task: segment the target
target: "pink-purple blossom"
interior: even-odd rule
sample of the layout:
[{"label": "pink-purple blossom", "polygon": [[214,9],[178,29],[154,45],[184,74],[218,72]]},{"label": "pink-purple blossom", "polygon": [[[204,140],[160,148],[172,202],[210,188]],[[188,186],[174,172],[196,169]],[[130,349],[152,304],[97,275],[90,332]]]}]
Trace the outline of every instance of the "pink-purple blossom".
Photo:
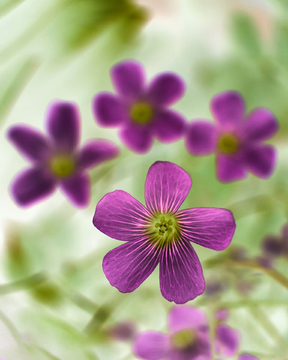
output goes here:
[{"label": "pink-purple blossom", "polygon": [[105,254],[103,261],[103,270],[109,282],[121,292],[126,293],[134,291],[155,269],[160,263],[160,289],[163,297],[170,301],[181,304],[193,299],[204,291],[205,283],[200,262],[190,242],[218,251],[225,249],[230,244],[236,227],[233,215],[229,210],[216,208],[196,208],[181,210],[179,208],[189,193],[192,183],[190,175],[174,163],[158,161],[151,166],[148,172],[145,184],[145,200],[147,208],[126,192],[119,190],[106,194],[97,205],[93,221],[96,228],[112,238],[127,242]]},{"label": "pink-purple blossom", "polygon": [[240,357],[239,356],[237,360],[260,360],[260,359],[256,357],[246,353],[244,355],[243,353]]},{"label": "pink-purple blossom", "polygon": [[161,73],[156,76],[146,85],[145,69],[139,62],[132,60],[127,60],[114,65],[111,70],[111,77],[113,85],[117,95],[109,92],[101,92],[94,97],[92,106],[94,115],[97,123],[101,126],[106,127],[120,127],[119,136],[124,144],[133,151],[139,153],[145,153],[149,151],[155,138],[164,143],[169,143],[180,139],[184,134],[186,123],[185,118],[179,113],[168,108],[183,96],[185,91],[185,84],[181,77],[174,73],[170,72]]},{"label": "pink-purple blossom", "polygon": [[90,200],[90,179],[87,173],[88,169],[93,167],[102,162],[113,158],[118,155],[118,149],[116,145],[110,141],[101,139],[95,139],[87,141],[79,150],[80,130],[80,115],[76,104],[69,102],[62,102],[58,101],[51,104],[48,109],[46,122],[47,136],[32,127],[22,124],[12,126],[7,133],[8,138],[27,160],[31,162],[31,166],[18,174],[12,183],[11,188],[11,194],[16,203],[23,207],[29,206],[49,196],[55,191],[58,186],[72,204],[78,207],[83,207],[87,206]]},{"label": "pink-purple blossom", "polygon": [[132,350],[135,355],[141,359],[150,360],[210,360],[212,357],[211,345],[209,335],[209,329],[205,313],[199,309],[189,306],[175,306],[168,312],[168,324],[169,334],[165,334],[160,332],[151,331],[142,333],[137,336],[133,344]]},{"label": "pink-purple blossom", "polygon": [[244,179],[248,171],[260,178],[267,178],[273,173],[276,162],[276,150],[272,145],[263,143],[265,141],[271,138],[278,130],[278,123],[274,115],[267,108],[256,108],[246,116],[245,113],[245,103],[243,97],[238,93],[234,91],[228,91],[219,94],[213,97],[210,106],[212,114],[216,121],[216,124],[205,120],[195,120],[188,125],[185,139],[186,143],[186,147],[191,154],[196,155],[207,155],[215,152],[216,156],[216,166],[217,178],[222,182],[229,182]]}]

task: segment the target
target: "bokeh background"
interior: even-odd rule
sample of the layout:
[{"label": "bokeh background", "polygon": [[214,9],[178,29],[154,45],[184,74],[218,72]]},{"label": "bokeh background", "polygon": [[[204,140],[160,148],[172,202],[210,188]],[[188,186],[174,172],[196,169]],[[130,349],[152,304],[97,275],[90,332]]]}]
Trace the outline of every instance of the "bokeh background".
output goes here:
[{"label": "bokeh background", "polygon": [[[192,176],[193,186],[182,207],[223,207],[233,211],[238,226],[231,246],[221,254],[194,245],[203,266],[207,287],[205,293],[189,303],[204,309],[213,327],[213,314],[220,306],[230,309],[229,325],[241,332],[240,353],[246,351],[264,360],[286,360],[288,356],[288,268],[287,259],[281,258],[274,263],[272,272],[255,265],[254,258],[261,255],[261,242],[267,234],[279,234],[282,226],[288,221],[288,0],[7,0],[0,0],[0,196],[0,356],[8,360],[48,359],[69,360],[136,359],[131,350],[131,341],[121,341],[111,335],[113,326],[127,322],[138,331],[151,330],[167,331],[166,316],[172,305],[160,295],[158,269],[132,294],[121,294],[109,284],[102,271],[102,257],[120,243],[99,232],[91,223],[97,202],[108,192],[122,188],[144,203],[144,183],[148,169],[157,160],[171,161],[184,168]],[[268,107],[276,116],[280,124],[280,132],[269,142],[277,147],[278,161],[274,174],[266,181],[250,175],[245,180],[223,185],[215,177],[214,156],[194,157],[186,151],[183,140],[167,145],[156,142],[150,152],[144,155],[134,154],[123,146],[118,138],[116,129],[105,129],[97,126],[92,115],[91,100],[99,91],[113,91],[109,73],[111,66],[124,59],[136,59],[145,66],[149,78],[162,71],[175,71],[187,82],[186,95],[174,106],[189,119],[210,118],[209,103],[212,96],[224,90],[237,90],[245,97],[248,111],[259,106]],[[75,101],[79,106],[82,119],[82,142],[90,138],[108,138],[118,144],[121,150],[119,157],[97,167],[90,172],[92,183],[92,197],[89,207],[83,210],[73,208],[59,191],[47,200],[24,210],[14,204],[9,194],[9,184],[17,172],[26,166],[26,162],[6,138],[6,131],[13,124],[26,123],[43,131],[47,105],[56,99]],[[247,267],[236,262],[244,257]]]}]

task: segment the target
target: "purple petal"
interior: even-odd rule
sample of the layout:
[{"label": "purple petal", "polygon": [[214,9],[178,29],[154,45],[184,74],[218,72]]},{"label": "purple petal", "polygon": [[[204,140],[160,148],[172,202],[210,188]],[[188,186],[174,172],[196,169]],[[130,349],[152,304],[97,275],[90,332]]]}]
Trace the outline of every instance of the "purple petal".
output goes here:
[{"label": "purple petal", "polygon": [[24,207],[29,206],[38,201],[42,200],[52,194],[56,187],[57,182],[52,176],[49,172],[44,169],[34,168],[29,168],[17,175],[13,182],[11,186],[11,194],[15,202],[20,206]]},{"label": "purple petal", "polygon": [[167,143],[179,140],[184,134],[185,129],[186,125],[186,121],[184,117],[180,114],[175,111],[168,110],[166,111],[162,111],[157,114],[153,121],[154,122],[153,127],[156,137],[160,142]]},{"label": "purple petal", "polygon": [[210,122],[203,120],[196,120],[189,124],[187,128],[186,136],[185,141],[186,147],[189,152],[194,155],[207,155],[215,151],[216,147],[217,139],[216,129],[215,125]]},{"label": "purple petal", "polygon": [[201,310],[197,308],[190,306],[175,306],[168,312],[168,327],[170,332],[174,333],[182,330],[189,329],[207,328],[208,329],[207,325],[208,325],[205,313]]},{"label": "purple petal", "polygon": [[31,127],[24,125],[17,125],[8,129],[7,136],[8,138],[13,144],[22,154],[25,157],[29,160],[33,161],[40,161],[46,160],[49,155],[51,151],[50,145],[48,141],[44,135],[39,132]]},{"label": "purple petal", "polygon": [[213,97],[210,104],[210,108],[213,116],[221,125],[227,127],[234,126],[240,123],[244,119],[245,113],[245,103],[243,97],[238,92],[232,91],[228,91],[219,94]]},{"label": "purple petal", "polygon": [[248,115],[246,123],[244,128],[246,141],[262,141],[266,140],[270,138],[278,131],[279,127],[278,123],[275,116],[266,108],[257,108]]},{"label": "purple petal", "polygon": [[175,164],[168,162],[157,161],[149,168],[145,184],[145,200],[148,210],[153,213],[159,213],[157,212],[165,213],[177,211],[189,193],[192,183],[190,176],[180,167]]},{"label": "purple petal", "polygon": [[267,178],[271,176],[275,168],[276,163],[277,155],[276,149],[271,145],[262,145],[262,146],[245,149],[244,156],[244,160],[248,170],[256,176],[262,178]]},{"label": "purple petal", "polygon": [[179,211],[177,214],[178,220],[181,230],[181,236],[187,240],[191,241],[205,247],[219,251],[226,249],[230,243],[234,234],[236,226],[233,214],[229,210],[217,208],[195,208]]},{"label": "purple petal", "polygon": [[84,173],[79,173],[67,178],[66,178],[61,181],[61,189],[66,196],[73,205],[80,208],[85,207],[89,204],[90,198],[90,180],[88,175]]},{"label": "purple petal", "polygon": [[144,280],[151,274],[159,263],[160,255],[160,250],[144,238],[140,238],[140,239],[123,244],[108,252],[103,259],[103,271],[112,286],[116,287],[120,292],[125,293],[131,292],[141,285]]},{"label": "purple petal", "polygon": [[229,316],[229,310],[225,308],[220,308],[215,314],[215,318],[218,320],[223,321],[227,321]]},{"label": "purple petal", "polygon": [[224,324],[222,324],[216,327],[215,347],[217,354],[227,357],[229,357],[235,355],[238,351],[239,346],[240,342],[240,333],[236,330]]},{"label": "purple petal", "polygon": [[77,105],[71,102],[55,102],[50,105],[48,109],[47,120],[46,124],[48,133],[51,137],[54,143],[55,148],[59,151],[72,152],[77,146],[79,141],[80,135],[80,116]]},{"label": "purple petal", "polygon": [[212,358],[212,354],[210,341],[209,337],[205,334],[197,333],[196,339],[195,339],[194,343],[187,348],[182,350],[183,349],[172,348],[167,357],[167,360],[211,360]]},{"label": "purple petal", "polygon": [[100,126],[105,127],[116,127],[128,121],[128,115],[124,105],[122,101],[116,96],[114,94],[102,92],[97,95],[93,98],[92,106],[92,110],[94,114],[96,121]]},{"label": "purple petal", "polygon": [[112,142],[108,140],[96,139],[95,140],[91,140],[85,143],[78,153],[77,156],[77,162],[79,169],[87,169],[95,166],[102,162],[109,160],[115,157],[119,154],[119,150],[117,146]]},{"label": "purple petal", "polygon": [[169,106],[173,104],[183,97],[186,89],[186,86],[184,81],[181,77],[174,73],[162,73],[155,77],[150,84],[147,93],[147,98],[152,102],[154,106],[159,107]]},{"label": "purple petal", "polygon": [[232,155],[218,154],[216,158],[217,176],[218,180],[224,183],[229,182],[235,181],[243,179],[247,177],[247,172],[243,163],[242,158],[241,160],[239,156]]},{"label": "purple petal", "polygon": [[149,331],[151,332],[147,332],[139,334],[133,343],[132,350],[135,355],[141,359],[152,360],[156,360],[161,359],[166,356],[169,350],[169,339],[167,335],[161,333],[155,332]]},{"label": "purple petal", "polygon": [[144,225],[146,222],[149,215],[146,208],[132,196],[124,191],[116,190],[116,191],[106,194],[97,204],[93,220],[93,223],[96,228],[107,235],[115,239],[126,241],[136,240],[144,236],[145,232]]},{"label": "purple petal", "polygon": [[127,99],[131,101],[139,98],[139,97],[143,91],[144,86],[145,82],[145,71],[143,66],[138,62],[133,60],[124,61],[119,63],[112,67],[111,72],[111,76],[114,87],[117,92],[122,96]]},{"label": "purple petal", "polygon": [[260,359],[249,354],[243,354],[236,360],[260,360]]},{"label": "purple petal", "polygon": [[205,283],[200,262],[195,252],[190,243],[182,239],[177,240],[169,246],[164,247],[162,253],[160,263],[160,289],[163,297],[169,301],[173,301],[178,304],[182,304],[193,299],[202,293],[205,288]]},{"label": "purple petal", "polygon": [[131,150],[137,153],[142,154],[147,153],[151,148],[153,144],[153,140],[151,132],[151,127],[143,125],[139,125],[135,123],[130,122],[130,123],[123,127],[119,132],[119,136],[126,147],[127,147]]}]

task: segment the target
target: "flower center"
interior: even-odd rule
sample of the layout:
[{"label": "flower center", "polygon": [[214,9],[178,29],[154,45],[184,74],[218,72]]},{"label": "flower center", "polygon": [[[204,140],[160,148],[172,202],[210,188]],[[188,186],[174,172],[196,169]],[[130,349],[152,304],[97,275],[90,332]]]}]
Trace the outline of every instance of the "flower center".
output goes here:
[{"label": "flower center", "polygon": [[73,173],[75,169],[75,165],[74,160],[70,156],[64,155],[57,155],[51,159],[49,165],[50,169],[55,176],[59,178],[65,178],[69,176]]},{"label": "flower center", "polygon": [[151,225],[149,228],[149,235],[152,242],[162,247],[170,243],[173,239],[177,239],[179,236],[179,227],[175,215],[169,214],[156,214],[151,220]]},{"label": "flower center", "polygon": [[239,146],[239,140],[234,135],[230,134],[225,134],[221,136],[220,137],[218,141],[218,147],[219,151],[223,153],[230,154],[234,153],[238,150]]},{"label": "flower center", "polygon": [[131,118],[136,122],[140,124],[144,124],[150,121],[153,115],[153,110],[151,106],[148,103],[144,102],[138,102],[140,103],[136,103],[131,107],[130,114]]},{"label": "flower center", "polygon": [[184,330],[179,331],[172,335],[171,339],[172,341],[172,346],[180,350],[182,349],[182,350],[187,348],[191,346],[194,342],[196,338],[196,332],[190,329],[186,329]]}]

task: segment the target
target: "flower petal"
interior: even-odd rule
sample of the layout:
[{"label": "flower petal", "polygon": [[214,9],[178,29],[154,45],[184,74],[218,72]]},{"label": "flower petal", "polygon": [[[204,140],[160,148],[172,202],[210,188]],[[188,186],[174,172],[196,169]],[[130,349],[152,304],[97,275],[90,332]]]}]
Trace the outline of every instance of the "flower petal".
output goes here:
[{"label": "flower petal", "polygon": [[226,249],[230,243],[234,234],[236,227],[235,221],[233,215],[229,210],[218,208],[195,208],[191,209],[186,209],[178,212],[177,216],[179,219],[179,223],[181,230],[181,236],[187,240],[191,241],[205,247],[219,251]]},{"label": "flower petal", "polygon": [[13,144],[22,154],[25,157],[29,160],[33,161],[37,161],[46,160],[49,155],[51,151],[51,147],[47,139],[43,134],[36,130],[31,127],[24,125],[15,125],[8,129],[7,136],[8,138]]},{"label": "flower petal", "polygon": [[121,95],[127,99],[131,101],[135,99],[138,99],[142,92],[144,87],[145,81],[145,70],[141,63],[133,60],[124,61],[119,63],[112,67],[111,72],[111,76],[114,87],[117,92]]},{"label": "flower petal", "polygon": [[160,250],[143,237],[138,240],[125,243],[108,252],[103,259],[103,271],[112,286],[116,287],[120,292],[125,293],[131,292],[141,285],[144,280],[151,274],[159,263],[160,255]]},{"label": "flower petal", "polygon": [[179,140],[184,134],[185,129],[186,125],[186,121],[184,117],[180,114],[175,111],[169,110],[165,111],[159,112],[153,120],[153,128],[155,132],[156,137],[160,142],[167,143]]},{"label": "flower petal", "polygon": [[244,127],[245,135],[245,140],[252,141],[263,141],[268,139],[272,137],[279,129],[279,125],[274,114],[269,111],[268,109],[264,108],[257,108],[248,115],[247,120]]},{"label": "flower petal", "polygon": [[167,360],[211,360],[212,358],[212,354],[210,340],[208,334],[202,334],[198,332],[195,339],[194,343],[187,348],[186,349],[182,349],[172,348],[167,357]]},{"label": "flower petal", "polygon": [[256,176],[262,178],[267,178],[271,176],[275,168],[276,163],[277,155],[276,149],[271,145],[262,145],[262,146],[250,148],[245,149],[244,158],[245,164],[248,170]]},{"label": "flower petal", "polygon": [[237,330],[233,329],[227,325],[223,324],[217,326],[215,332],[216,332],[215,343],[215,347],[217,354],[227,357],[229,357],[235,355],[238,351],[239,346],[240,342],[240,334]]},{"label": "flower petal", "polygon": [[216,147],[217,139],[216,127],[213,123],[203,120],[196,120],[189,124],[187,128],[186,136],[185,141],[186,147],[189,152],[194,155],[207,155],[215,151]]},{"label": "flower petal", "polygon": [[84,173],[79,173],[72,176],[61,181],[61,189],[66,196],[73,205],[80,208],[85,207],[89,204],[90,198],[90,180],[88,175]]},{"label": "flower petal", "polygon": [[148,213],[145,207],[133,197],[125,191],[117,190],[116,191],[106,194],[97,204],[93,220],[93,223],[96,228],[105,234],[117,240],[130,241],[142,238],[145,232],[144,225],[147,221]]},{"label": "flower petal", "polygon": [[243,179],[247,177],[247,172],[243,163],[242,159],[240,159],[240,157],[236,155],[232,155],[218,154],[216,158],[217,176],[218,180],[224,183],[235,181]]},{"label": "flower petal", "polygon": [[147,153],[151,148],[153,144],[153,140],[151,132],[151,127],[143,125],[139,125],[135,123],[130,122],[130,123],[123,127],[119,132],[119,136],[126,147],[127,147],[131,150],[137,153],[142,154]]},{"label": "flower petal", "polygon": [[169,162],[157,161],[149,168],[145,184],[145,200],[148,210],[153,213],[165,213],[177,211],[189,193],[192,183],[190,176],[180,167],[175,164]]},{"label": "flower petal", "polygon": [[132,346],[132,350],[135,355],[141,359],[151,360],[155,360],[162,359],[166,355],[169,350],[169,337],[166,335],[161,333],[149,331],[149,332],[142,333],[137,336]]},{"label": "flower petal", "polygon": [[105,127],[116,127],[128,121],[128,117],[127,112],[123,103],[120,98],[111,93],[103,92],[96,95],[93,99],[92,106],[92,110],[94,114],[96,121],[100,126]]},{"label": "flower petal", "polygon": [[202,310],[195,307],[189,306],[175,306],[168,312],[168,327],[171,333],[174,333],[182,330],[189,329],[203,329],[205,328],[208,332],[208,324],[207,319],[205,314]]},{"label": "flower petal", "polygon": [[50,105],[48,109],[47,120],[46,124],[48,133],[51,137],[55,147],[57,151],[72,152],[77,146],[79,141],[80,135],[80,116],[77,105],[71,102],[55,102]]},{"label": "flower petal", "polygon": [[13,182],[11,186],[11,194],[14,200],[19,206],[24,207],[29,206],[38,201],[42,200],[52,194],[56,187],[57,182],[52,176],[49,172],[44,169],[34,168],[29,168],[17,175]]},{"label": "flower petal", "polygon": [[161,255],[160,266],[160,289],[163,297],[169,301],[173,301],[178,304],[182,304],[193,299],[202,293],[205,288],[205,283],[200,262],[194,250],[189,242],[183,239],[179,239],[178,241],[171,243],[171,246],[164,247]]},{"label": "flower petal", "polygon": [[78,153],[77,156],[77,162],[79,169],[87,169],[95,166],[102,162],[109,160],[115,157],[119,154],[119,150],[117,146],[112,142],[108,140],[98,139],[94,139],[96,140],[91,140],[85,143]]},{"label": "flower petal", "polygon": [[228,91],[219,94],[213,97],[210,104],[210,108],[213,116],[221,125],[226,126],[237,125],[240,121],[244,119],[245,113],[245,103],[243,97],[238,92],[232,91]]},{"label": "flower petal", "polygon": [[147,94],[147,98],[151,101],[154,106],[159,107],[168,106],[173,104],[182,98],[185,92],[186,88],[185,82],[178,74],[173,73],[165,72],[167,73],[162,73],[155,77],[151,82],[148,89]]},{"label": "flower petal", "polygon": [[249,354],[243,354],[236,360],[260,360],[260,359]]}]

